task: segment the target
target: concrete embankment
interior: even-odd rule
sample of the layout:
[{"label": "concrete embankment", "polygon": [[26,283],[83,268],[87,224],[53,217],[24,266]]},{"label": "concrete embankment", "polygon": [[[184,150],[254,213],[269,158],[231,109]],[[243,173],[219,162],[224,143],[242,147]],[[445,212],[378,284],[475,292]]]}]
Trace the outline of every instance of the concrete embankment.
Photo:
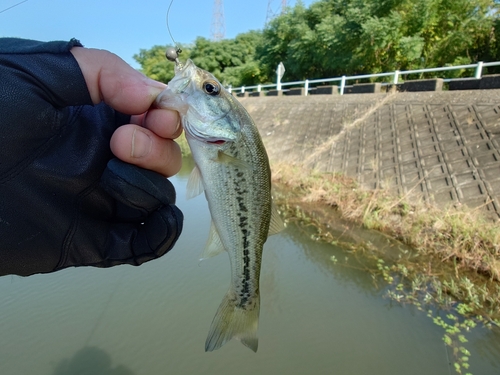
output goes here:
[{"label": "concrete embankment", "polygon": [[464,204],[471,208],[480,207],[493,217],[500,218],[500,90],[459,91],[379,94],[334,95],[299,97],[251,97],[239,99],[255,120],[265,143],[271,160],[297,164],[327,172],[339,172],[357,179],[359,183],[369,188],[392,188],[400,195],[413,194],[443,206],[451,204]]}]

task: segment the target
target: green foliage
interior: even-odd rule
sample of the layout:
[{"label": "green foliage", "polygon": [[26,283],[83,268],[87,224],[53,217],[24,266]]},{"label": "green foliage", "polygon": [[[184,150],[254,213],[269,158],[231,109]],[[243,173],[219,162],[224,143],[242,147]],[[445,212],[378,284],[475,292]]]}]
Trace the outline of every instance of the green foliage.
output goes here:
[{"label": "green foliage", "polygon": [[[493,0],[318,0],[307,9],[300,0],[297,5],[270,22],[263,31],[249,31],[233,38],[214,42],[200,36],[181,57],[185,59],[190,56],[198,66],[211,72],[225,84],[236,86],[275,82],[277,65],[282,61],[286,68],[285,80],[288,81],[382,72],[471,63],[471,62],[500,60],[500,22],[497,1]],[[165,47],[155,46],[134,56],[141,65],[144,73],[153,78],[166,82],[173,76],[173,65],[163,57]],[[462,71],[449,72],[450,77],[466,73]]]},{"label": "green foliage", "polygon": [[213,42],[201,37],[197,38],[192,50],[191,58],[196,65],[212,73],[225,85],[248,85],[260,83],[261,77],[260,68],[255,59],[255,53],[257,45],[261,42],[262,34],[260,31],[251,31],[246,33],[240,34],[234,39],[227,39],[220,41]]},{"label": "green foliage", "polygon": [[[263,79],[260,66],[255,59],[256,46],[260,43],[262,36],[261,31],[252,31],[238,35],[235,39],[228,39],[214,42],[199,36],[192,45],[184,48],[179,60],[192,59],[197,66],[212,73],[225,85],[245,85],[258,84]],[[142,72],[151,78],[167,83],[174,75],[174,64],[165,58],[165,51],[168,46],[155,46],[148,50],[141,49],[139,54],[134,56],[135,60],[141,65]]]},{"label": "green foliage", "polygon": [[323,0],[313,3],[308,10],[300,3],[286,14],[273,20],[264,31],[264,44],[261,50],[261,60],[268,68],[268,75],[281,60],[287,68],[287,80],[333,76],[375,73],[385,71],[414,69],[468,63],[483,59],[491,60],[500,58],[494,25],[497,21],[496,3],[492,0]]}]

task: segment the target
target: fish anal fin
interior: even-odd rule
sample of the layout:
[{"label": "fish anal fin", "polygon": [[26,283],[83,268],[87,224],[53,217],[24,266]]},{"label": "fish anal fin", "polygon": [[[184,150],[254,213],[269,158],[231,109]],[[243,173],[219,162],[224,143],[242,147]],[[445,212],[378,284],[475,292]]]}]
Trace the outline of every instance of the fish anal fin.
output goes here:
[{"label": "fish anal fin", "polygon": [[222,253],[225,249],[215,226],[212,221],[211,225],[208,239],[205,247],[201,255],[200,260],[208,259]]},{"label": "fish anal fin", "polygon": [[196,165],[190,174],[187,185],[186,198],[189,199],[193,198],[197,196],[203,192],[204,190],[201,173],[198,167]]},{"label": "fish anal fin", "polygon": [[276,205],[272,201],[271,208],[271,218],[269,230],[268,235],[269,236],[279,233],[280,231],[284,229],[284,224],[282,219],[277,209]]},{"label": "fish anal fin", "polygon": [[210,351],[217,350],[234,337],[243,343],[247,347],[256,352],[258,348],[258,342],[257,333],[259,317],[260,304],[258,295],[252,308],[246,307],[241,307],[237,306],[231,290],[226,293],[212,322],[205,346],[205,351]]}]

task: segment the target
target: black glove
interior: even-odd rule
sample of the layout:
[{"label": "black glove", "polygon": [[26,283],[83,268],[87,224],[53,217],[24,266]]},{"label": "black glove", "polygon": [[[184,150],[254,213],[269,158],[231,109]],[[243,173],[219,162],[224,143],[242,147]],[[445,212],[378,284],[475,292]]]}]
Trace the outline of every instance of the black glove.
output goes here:
[{"label": "black glove", "polygon": [[182,229],[183,216],[175,205],[175,191],[170,182],[158,174],[113,159],[109,146],[110,137],[117,127],[129,122],[130,116],[119,113],[105,104],[93,105],[83,76],[77,62],[69,51],[73,46],[82,46],[78,41],[45,43],[9,38],[0,39],[0,275],[12,274],[25,275],[55,271],[66,267],[87,265],[105,267],[121,264],[137,265],[165,254],[175,243]]}]

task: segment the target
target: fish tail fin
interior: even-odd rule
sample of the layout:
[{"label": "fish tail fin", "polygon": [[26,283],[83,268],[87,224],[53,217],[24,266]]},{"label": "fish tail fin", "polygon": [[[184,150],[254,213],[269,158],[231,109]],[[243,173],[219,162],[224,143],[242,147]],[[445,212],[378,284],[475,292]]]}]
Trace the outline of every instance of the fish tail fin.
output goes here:
[{"label": "fish tail fin", "polygon": [[259,318],[260,300],[258,294],[252,307],[241,307],[236,305],[234,298],[230,297],[234,294],[230,290],[224,297],[212,322],[209,333],[206,340],[205,351],[212,351],[220,348],[233,337],[241,341],[246,346],[255,352],[257,351],[258,345],[257,331]]}]

